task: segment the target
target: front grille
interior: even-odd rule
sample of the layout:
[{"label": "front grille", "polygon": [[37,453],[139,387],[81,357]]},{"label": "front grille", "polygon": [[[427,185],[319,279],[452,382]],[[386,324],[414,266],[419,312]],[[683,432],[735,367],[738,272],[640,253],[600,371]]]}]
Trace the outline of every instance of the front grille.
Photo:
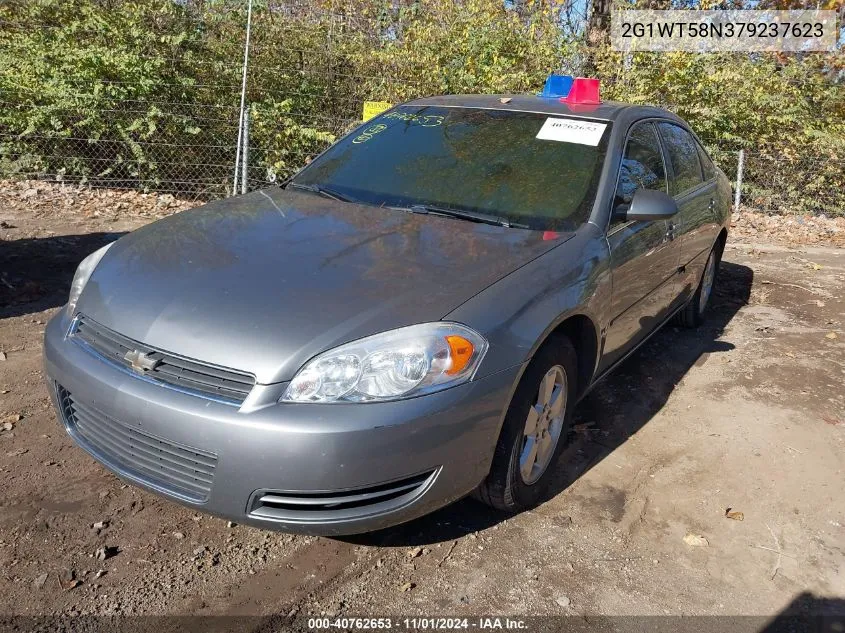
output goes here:
[{"label": "front grille", "polygon": [[82,404],[63,388],[58,385],[57,393],[64,422],[70,432],[87,450],[123,475],[139,480],[165,492],[197,502],[206,501],[212,485],[217,459],[215,454],[173,442],[156,436],[113,419],[89,404]]},{"label": "front grille", "polygon": [[254,377],[244,373],[216,367],[179,357],[132,340],[109,329],[81,314],[75,318],[71,333],[72,339],[83,344],[107,360],[135,373],[130,361],[126,359],[126,354],[133,351],[144,353],[148,360],[155,363],[154,368],[137,375],[175,387],[186,392],[235,404],[240,404],[245,400],[255,383]]},{"label": "front grille", "polygon": [[255,518],[301,522],[341,520],[373,515],[395,510],[412,502],[422,495],[432,484],[437,474],[438,469],[400,480],[368,487],[334,492],[291,492],[263,490],[254,493],[249,504],[249,515]]}]

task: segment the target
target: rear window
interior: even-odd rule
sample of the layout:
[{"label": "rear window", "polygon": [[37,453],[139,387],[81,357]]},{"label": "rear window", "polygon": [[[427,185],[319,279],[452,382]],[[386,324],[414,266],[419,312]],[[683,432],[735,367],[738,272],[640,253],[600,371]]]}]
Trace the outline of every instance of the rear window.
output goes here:
[{"label": "rear window", "polygon": [[702,146],[697,144],[700,159],[702,166],[705,181],[708,181],[715,177],[716,173],[715,167],[713,163]]},{"label": "rear window", "polygon": [[395,109],[372,120],[330,148],[295,177],[294,182],[307,185],[322,185],[362,203],[391,206],[431,205],[490,214],[537,229],[570,229],[587,221],[594,200],[611,126],[610,122],[533,113],[458,107],[406,106]]}]

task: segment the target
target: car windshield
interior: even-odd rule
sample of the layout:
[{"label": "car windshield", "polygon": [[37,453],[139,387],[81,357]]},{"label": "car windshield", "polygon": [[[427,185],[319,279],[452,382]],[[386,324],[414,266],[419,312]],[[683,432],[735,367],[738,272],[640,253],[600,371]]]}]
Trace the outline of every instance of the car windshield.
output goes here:
[{"label": "car windshield", "polygon": [[611,124],[606,121],[526,112],[457,107],[401,106],[375,118],[338,142],[294,177],[292,185],[322,191],[337,198],[381,206],[454,210],[482,214],[539,230],[572,230],[588,220],[596,191]]}]

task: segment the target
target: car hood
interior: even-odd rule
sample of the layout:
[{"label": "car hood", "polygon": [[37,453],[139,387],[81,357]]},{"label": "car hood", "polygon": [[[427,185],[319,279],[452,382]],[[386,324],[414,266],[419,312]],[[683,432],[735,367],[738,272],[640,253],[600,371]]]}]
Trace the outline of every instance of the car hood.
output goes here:
[{"label": "car hood", "polygon": [[275,187],[178,213],[124,236],[106,253],[85,288],[78,304],[79,311],[117,332],[152,347],[220,366],[252,373],[260,384],[290,380],[301,365],[314,355],[339,344],[393,328],[437,320],[497,280],[564,241],[568,235],[551,236],[542,232],[507,228],[337,201]]}]

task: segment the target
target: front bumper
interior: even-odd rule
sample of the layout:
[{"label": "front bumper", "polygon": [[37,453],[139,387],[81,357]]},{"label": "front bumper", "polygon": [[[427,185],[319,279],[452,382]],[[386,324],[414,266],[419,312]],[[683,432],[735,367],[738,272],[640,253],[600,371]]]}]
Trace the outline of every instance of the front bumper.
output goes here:
[{"label": "front bumper", "polygon": [[[258,385],[240,408],[167,388],[124,372],[65,337],[69,322],[62,312],[49,323],[45,331],[44,360],[51,396],[67,431],[76,442],[116,474],[140,486],[201,511],[260,527],[307,534],[334,535],[371,531],[413,519],[452,502],[473,490],[488,472],[501,423],[520,366],[445,391],[403,401],[360,404],[275,404],[286,384]],[[190,468],[196,468],[195,479],[184,486],[177,482],[190,480]]]}]

